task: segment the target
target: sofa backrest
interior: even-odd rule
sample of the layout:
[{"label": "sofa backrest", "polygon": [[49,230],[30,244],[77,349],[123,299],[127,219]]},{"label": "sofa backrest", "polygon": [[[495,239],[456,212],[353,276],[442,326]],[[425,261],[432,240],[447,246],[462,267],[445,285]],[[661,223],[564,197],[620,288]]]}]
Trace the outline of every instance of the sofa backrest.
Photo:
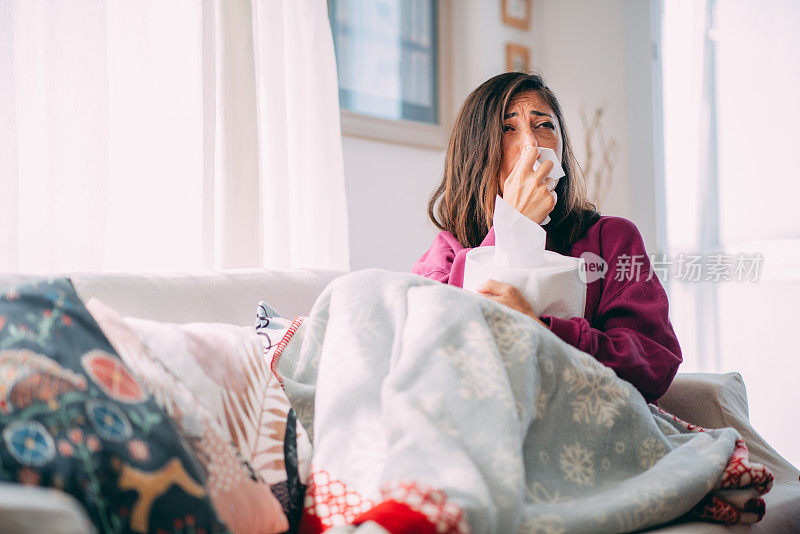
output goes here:
[{"label": "sofa backrest", "polygon": [[[94,296],[123,315],[170,322],[223,322],[245,326],[254,324],[257,305],[260,300],[264,300],[285,317],[290,318],[308,314],[316,298],[329,282],[344,273],[336,271],[246,269],[190,273],[144,274],[69,274],[78,293],[85,301]],[[0,275],[0,288],[35,278],[30,276]]]}]

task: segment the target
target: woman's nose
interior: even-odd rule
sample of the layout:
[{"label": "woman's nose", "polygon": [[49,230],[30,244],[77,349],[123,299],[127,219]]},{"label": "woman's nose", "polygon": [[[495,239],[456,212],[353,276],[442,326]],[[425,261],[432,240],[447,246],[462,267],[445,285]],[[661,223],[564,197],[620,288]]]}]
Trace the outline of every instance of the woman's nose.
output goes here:
[{"label": "woman's nose", "polygon": [[521,146],[521,150],[524,150],[525,147],[529,145],[534,146],[538,146],[536,138],[532,131],[526,131],[520,136]]},{"label": "woman's nose", "polygon": [[520,144],[519,149],[520,155],[524,151],[526,146],[530,145],[531,146],[538,146],[538,143],[536,141],[536,136],[531,133],[525,133],[519,137]]}]

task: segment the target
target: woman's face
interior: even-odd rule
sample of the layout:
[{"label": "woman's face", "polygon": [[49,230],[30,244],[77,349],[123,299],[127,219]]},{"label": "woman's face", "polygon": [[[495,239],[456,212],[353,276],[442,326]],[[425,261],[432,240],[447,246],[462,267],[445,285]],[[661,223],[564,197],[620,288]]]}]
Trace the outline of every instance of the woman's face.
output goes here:
[{"label": "woman's face", "polygon": [[562,149],[562,142],[560,125],[553,111],[547,104],[544,98],[537,91],[525,91],[514,96],[507,107],[503,123],[502,146],[502,157],[500,183],[501,195],[505,179],[509,176],[525,146],[531,145],[553,149],[560,161]]}]

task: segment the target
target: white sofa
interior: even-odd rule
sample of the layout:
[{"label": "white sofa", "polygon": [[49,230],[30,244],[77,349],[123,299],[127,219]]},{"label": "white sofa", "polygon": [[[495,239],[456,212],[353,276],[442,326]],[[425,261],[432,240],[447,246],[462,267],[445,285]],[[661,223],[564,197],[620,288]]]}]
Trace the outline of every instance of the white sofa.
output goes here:
[{"label": "white sofa", "polygon": [[[236,270],[201,273],[70,275],[79,294],[84,300],[95,296],[124,315],[171,322],[223,322],[241,325],[253,325],[258,300],[265,300],[286,318],[307,314],[317,296],[328,283],[343,273],[327,271]],[[764,521],[751,526],[726,527],[704,523],[684,523],[663,527],[654,531],[662,533],[761,533],[800,532],[800,472],[768,445],[750,425],[745,387],[740,374],[679,374],[659,404],[663,409],[685,420],[706,427],[733,426],[743,435],[754,460],[768,465],[776,475],[776,485],[766,497],[767,511]],[[15,484],[0,484],[0,532],[86,532],[86,520],[78,504],[64,496],[26,490]],[[32,278],[28,276],[0,276],[0,288]]]}]

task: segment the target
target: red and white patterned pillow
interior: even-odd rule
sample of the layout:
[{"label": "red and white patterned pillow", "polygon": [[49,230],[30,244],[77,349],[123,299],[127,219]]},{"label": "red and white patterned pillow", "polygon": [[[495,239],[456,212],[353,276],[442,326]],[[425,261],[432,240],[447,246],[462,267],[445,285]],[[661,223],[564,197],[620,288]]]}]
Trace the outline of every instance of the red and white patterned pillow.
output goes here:
[{"label": "red and white patterned pillow", "polygon": [[[204,403],[196,389],[200,385],[196,380],[192,389],[175,367],[177,359],[186,364],[190,353],[179,352],[204,344],[196,330],[188,330],[186,344],[159,345],[160,352],[153,351],[143,343],[129,323],[117,312],[96,299],[90,299],[87,307],[123,360],[147,386],[157,402],[177,424],[209,474],[207,484],[212,502],[220,518],[235,532],[284,532],[290,527],[281,505],[270,489],[282,466],[282,432],[274,437],[252,414],[272,409],[281,411],[283,403],[282,399],[272,402],[273,381],[260,382],[256,361],[250,364],[256,368],[251,371],[235,367],[235,351],[227,353],[228,360],[216,359],[218,367],[231,366],[233,369],[220,369],[216,377],[225,376],[231,389],[226,394],[209,388],[205,394],[222,394],[221,404],[225,418],[209,409],[214,403]],[[220,349],[230,350],[234,347],[243,349],[237,356],[246,359],[251,341],[253,350],[259,349],[259,339],[246,337],[229,347],[221,341],[230,329],[222,329],[205,341],[204,349],[208,351],[213,340]],[[271,456],[247,449],[248,432],[261,432],[261,450],[271,450],[277,446],[281,450],[279,466],[270,463]],[[181,331],[178,325],[156,326],[149,332],[160,339],[175,340]],[[251,472],[242,459],[248,463],[263,460],[261,471],[253,481]],[[257,404],[250,401],[258,391],[263,401]],[[246,455],[235,444],[245,447]],[[199,356],[209,358],[209,354],[204,353]],[[247,409],[237,405],[247,403]],[[273,421],[272,432],[278,426]],[[245,419],[251,427],[245,426]]]}]

